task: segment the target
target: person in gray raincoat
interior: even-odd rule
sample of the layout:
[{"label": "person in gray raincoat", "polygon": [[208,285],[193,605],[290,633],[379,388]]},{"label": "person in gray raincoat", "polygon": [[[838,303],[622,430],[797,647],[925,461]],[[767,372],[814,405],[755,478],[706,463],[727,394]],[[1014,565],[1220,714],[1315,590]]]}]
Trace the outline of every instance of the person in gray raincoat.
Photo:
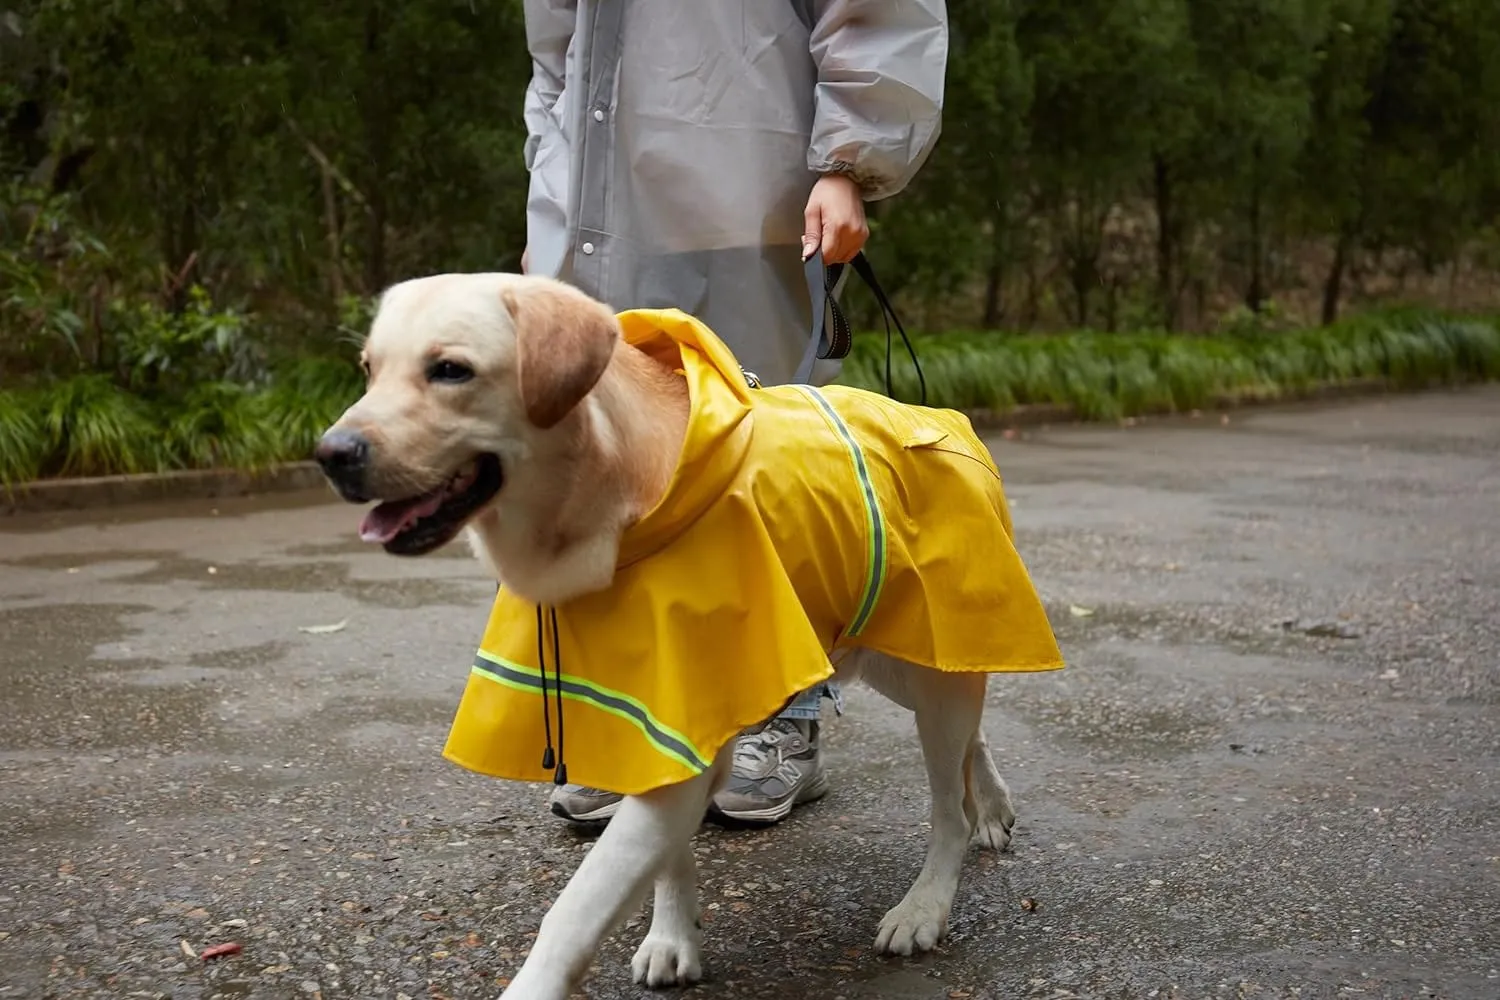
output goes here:
[{"label": "person in gray raincoat", "polygon": [[[766,385],[790,381],[808,341],[813,317],[802,262],[819,248],[828,264],[849,261],[868,237],[863,203],[900,193],[924,162],[939,135],[948,44],[947,13],[941,0],[525,0],[526,31],[534,69],[523,107],[528,134],[524,154],[530,177],[523,270],[569,282],[616,308],[678,308],[703,320]],[[714,811],[741,821],[775,822],[828,789],[817,740],[821,689],[801,695],[780,717],[739,737],[731,780],[715,799]],[[578,822],[603,821],[618,808],[619,796],[568,784],[552,791],[552,812]],[[838,375],[837,362],[819,361],[812,380],[822,385]]]}]

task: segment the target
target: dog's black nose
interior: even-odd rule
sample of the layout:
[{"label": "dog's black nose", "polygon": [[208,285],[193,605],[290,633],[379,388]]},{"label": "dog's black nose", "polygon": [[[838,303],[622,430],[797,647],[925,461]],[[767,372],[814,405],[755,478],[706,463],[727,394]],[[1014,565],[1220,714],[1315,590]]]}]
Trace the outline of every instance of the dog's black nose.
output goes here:
[{"label": "dog's black nose", "polygon": [[366,438],[359,432],[335,428],[325,433],[314,450],[314,457],[328,477],[341,487],[358,488],[363,478],[369,455],[369,444]]},{"label": "dog's black nose", "polygon": [[369,450],[368,441],[359,432],[335,428],[325,433],[315,448],[314,459],[329,473],[340,471],[361,469],[366,463]]}]

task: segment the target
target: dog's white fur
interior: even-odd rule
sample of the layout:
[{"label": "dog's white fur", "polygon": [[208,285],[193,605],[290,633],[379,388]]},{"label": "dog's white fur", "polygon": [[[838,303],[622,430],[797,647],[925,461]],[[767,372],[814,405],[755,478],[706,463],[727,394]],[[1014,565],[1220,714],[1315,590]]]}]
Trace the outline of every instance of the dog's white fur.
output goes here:
[{"label": "dog's white fur", "polygon": [[[604,305],[561,283],[535,277],[477,274],[436,276],[400,283],[384,295],[365,345],[368,389],[335,426],[362,432],[370,442],[369,493],[394,500],[433,489],[470,459],[485,452],[500,456],[506,481],[498,494],[467,526],[478,559],[514,592],[533,601],[555,603],[611,585],[621,533],[653,506],[668,486],[686,430],[689,400],[676,357],[654,357],[621,341],[617,321]],[[691,840],[714,794],[728,776],[732,747],[725,747],[708,772],[694,779],[626,800],[544,918],[529,956],[502,996],[510,1000],[563,1000],[585,978],[599,944],[638,907],[654,883],[654,917],[632,964],[636,980],[654,988],[687,984],[702,976],[701,935]],[[987,675],[938,672],[861,649],[838,663],[839,680],[860,679],[914,713],[931,789],[931,831],[925,863],[904,898],[881,919],[875,941],[877,951],[905,955],[931,949],[944,935],[964,856],[971,839],[998,851],[1008,844],[1015,814],[980,727]],[[473,380],[458,385],[429,382],[426,369],[434,360],[454,360],[474,369]]]}]

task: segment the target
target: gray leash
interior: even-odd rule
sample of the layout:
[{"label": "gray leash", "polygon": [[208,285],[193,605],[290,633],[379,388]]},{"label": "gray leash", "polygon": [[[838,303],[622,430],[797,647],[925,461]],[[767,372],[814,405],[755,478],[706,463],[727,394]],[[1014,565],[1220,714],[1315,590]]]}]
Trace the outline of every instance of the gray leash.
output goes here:
[{"label": "gray leash", "polygon": [[[807,347],[793,377],[793,383],[810,384],[815,361],[842,359],[849,354],[853,343],[851,329],[833,292],[842,274],[843,264],[826,265],[819,250],[803,262],[812,309],[812,326]],[[886,354],[885,381],[886,395],[894,399],[891,368],[893,323],[907,349],[917,375],[920,389],[920,405],[926,405],[927,397],[925,380],[913,346],[891,303],[881,287],[867,258],[861,251],[849,264],[871,290],[881,307],[886,329]]]}]

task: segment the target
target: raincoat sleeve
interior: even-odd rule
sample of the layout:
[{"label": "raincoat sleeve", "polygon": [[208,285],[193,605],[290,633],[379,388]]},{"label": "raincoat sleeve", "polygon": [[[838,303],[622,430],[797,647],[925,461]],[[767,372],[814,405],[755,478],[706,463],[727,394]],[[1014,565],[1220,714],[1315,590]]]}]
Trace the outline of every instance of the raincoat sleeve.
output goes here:
[{"label": "raincoat sleeve", "polygon": [[523,113],[527,131],[524,153],[526,169],[533,170],[540,147],[562,137],[560,98],[564,87],[567,51],[575,23],[575,0],[525,0],[524,11],[528,45],[533,64],[533,73],[525,93]]},{"label": "raincoat sleeve", "polygon": [[565,231],[569,161],[563,114],[567,55],[576,22],[576,0],[525,0],[524,11],[528,45],[533,65],[532,76],[525,93],[523,111],[527,132],[523,155],[530,178],[527,206],[528,242],[533,247],[533,259],[537,258],[537,243]]},{"label": "raincoat sleeve", "polygon": [[866,200],[884,199],[902,191],[925,161],[940,132],[949,31],[945,0],[814,0],[810,48],[818,73],[808,167],[816,173],[847,172],[859,185]]}]

